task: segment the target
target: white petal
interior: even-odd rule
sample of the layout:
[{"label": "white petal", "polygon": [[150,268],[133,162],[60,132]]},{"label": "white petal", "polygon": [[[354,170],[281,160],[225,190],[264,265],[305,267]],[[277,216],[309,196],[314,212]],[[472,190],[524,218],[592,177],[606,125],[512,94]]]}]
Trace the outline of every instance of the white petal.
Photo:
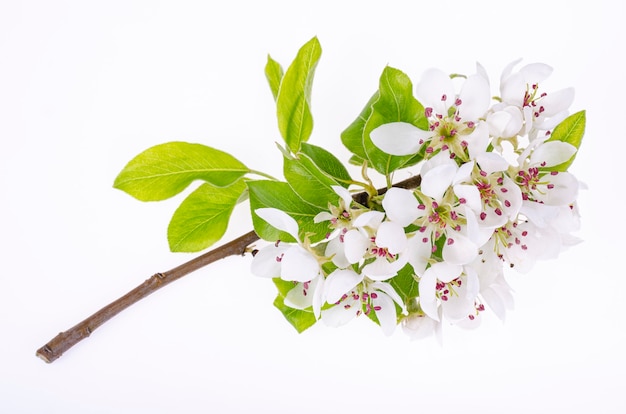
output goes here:
[{"label": "white petal", "polygon": [[300,309],[302,310],[312,306],[313,296],[311,288],[313,287],[312,284],[317,282],[320,278],[319,277],[312,281],[309,285],[309,289],[304,289],[304,283],[298,283],[294,288],[289,291],[285,297],[284,301],[285,305],[295,309]]},{"label": "white petal", "polygon": [[332,257],[332,262],[340,268],[346,268],[351,264],[348,260],[345,255],[344,247],[344,242],[342,242],[340,237],[335,237],[328,242],[325,251],[325,257]]},{"label": "white petal", "polygon": [[422,176],[421,188],[422,192],[437,201],[441,200],[445,191],[449,188],[456,173],[457,169],[456,165],[450,164],[441,165],[431,169],[427,173]]},{"label": "white petal", "polygon": [[390,253],[395,255],[403,251],[407,246],[407,239],[403,227],[395,222],[386,221],[381,224],[377,232],[375,241],[377,246],[387,248]]},{"label": "white petal", "polygon": [[568,109],[573,102],[575,95],[575,91],[572,87],[564,89],[554,92],[548,94],[539,101],[540,106],[544,107],[544,112],[541,113],[541,115],[546,117],[550,117],[560,112]]},{"label": "white petal", "polygon": [[279,230],[284,231],[291,235],[294,239],[299,241],[298,231],[299,229],[297,222],[291,217],[281,210],[274,208],[260,208],[255,210],[255,213],[261,218],[272,226]]},{"label": "white petal", "polygon": [[413,268],[414,272],[419,276],[423,275],[426,268],[432,252],[431,247],[430,238],[426,238],[426,243],[422,240],[426,237],[420,233],[415,233],[408,241],[408,249],[404,255]]},{"label": "white petal", "polygon": [[343,201],[346,208],[349,207],[352,201],[352,196],[349,191],[345,188],[341,186],[333,185],[331,187],[335,193],[337,193]]},{"label": "white petal", "polygon": [[334,217],[333,215],[328,212],[324,211],[317,214],[314,218],[314,223],[319,223],[325,221],[329,221],[333,219]]},{"label": "white petal", "polygon": [[465,140],[468,144],[468,149],[469,155],[471,159],[475,159],[478,154],[485,152],[488,146],[490,137],[489,136],[489,130],[488,125],[484,122],[479,122],[472,132],[467,136],[466,135]]},{"label": "white petal", "polygon": [[370,288],[374,289],[379,290],[385,293],[395,302],[402,308],[404,309],[404,304],[402,300],[398,294],[395,290],[388,282],[382,282],[378,281],[380,282],[375,282],[370,285]]},{"label": "white petal", "polygon": [[520,213],[527,217],[535,225],[542,228],[548,226],[557,217],[559,208],[556,206],[552,206],[532,201],[523,201],[522,206],[520,209]]},{"label": "white petal", "polygon": [[435,278],[445,283],[447,283],[459,277],[463,270],[462,266],[456,265],[446,261],[433,264],[427,271],[430,270]]},{"label": "white petal", "polygon": [[487,118],[487,123],[489,127],[489,132],[491,136],[507,138],[516,136],[520,131],[523,125],[523,115],[519,108],[514,106],[508,106],[502,110],[489,114]]},{"label": "white petal", "polygon": [[506,81],[501,84],[500,89],[501,97],[502,101],[508,104],[516,106],[521,108],[523,106],[527,85],[526,81],[523,75],[519,73],[515,73],[507,77]]},{"label": "white petal", "polygon": [[447,115],[447,110],[455,101],[455,94],[454,85],[448,74],[438,69],[433,68],[424,72],[419,83],[416,85],[415,96],[425,107],[432,107],[437,114]]},{"label": "white petal", "polygon": [[562,206],[571,204],[576,200],[578,193],[578,181],[571,173],[563,172],[553,176],[550,175],[545,177],[549,180],[550,184],[554,188],[543,189],[542,193],[533,193],[537,198],[547,205],[558,206]]},{"label": "white petal", "polygon": [[375,299],[372,299],[372,302],[375,307],[380,307],[380,309],[375,311],[376,315],[384,334],[388,336],[392,334],[397,324],[397,320],[396,309],[393,300],[383,292],[378,292]]},{"label": "white petal", "polygon": [[331,273],[326,279],[324,286],[324,299],[330,304],[338,302],[344,295],[349,293],[363,280],[363,276],[350,269],[338,269]]},{"label": "white petal", "polygon": [[473,185],[467,184],[456,184],[453,188],[455,195],[460,199],[465,199],[465,205],[477,213],[480,213],[482,207],[480,193],[477,187]]},{"label": "white petal", "polygon": [[397,273],[407,262],[406,257],[400,256],[397,260],[391,262],[386,259],[381,257],[374,260],[374,262],[370,263],[363,267],[362,273],[370,279],[374,281],[383,281],[395,276]]},{"label": "white petal", "polygon": [[251,264],[251,272],[256,276],[272,278],[280,277],[281,264],[279,260],[285,251],[291,247],[290,245],[282,243],[277,247],[273,244],[265,247],[259,250],[254,257]]},{"label": "white petal", "polygon": [[327,326],[336,327],[344,325],[356,317],[358,311],[362,309],[360,302],[356,301],[350,299],[340,304],[328,309],[322,310],[322,320]]},{"label": "white petal", "polygon": [[475,164],[474,160],[465,163],[460,166],[457,171],[452,181],[452,185],[469,180],[470,180],[472,171]]},{"label": "white petal", "polygon": [[377,211],[368,211],[361,214],[352,222],[353,226],[358,227],[369,227],[373,229],[377,228],[384,218],[385,214],[381,212]]},{"label": "white petal", "polygon": [[419,281],[419,304],[423,312],[431,318],[437,321],[440,320],[437,303],[436,292],[436,288],[437,278],[431,267],[429,267]]},{"label": "white petal", "polygon": [[354,229],[347,232],[344,236],[344,250],[345,256],[347,260],[350,264],[356,263],[363,259],[364,255],[371,243],[371,241],[357,230]]},{"label": "white petal", "polygon": [[288,281],[308,282],[312,280],[318,276],[320,272],[320,266],[316,259],[308,251],[297,245],[293,246],[284,253],[281,263],[281,279]]},{"label": "white petal", "polygon": [[454,265],[461,265],[469,263],[478,255],[478,247],[468,238],[457,232],[449,232],[447,234],[448,238],[443,248],[442,257],[447,262]]},{"label": "white petal", "polygon": [[476,216],[473,211],[468,208],[466,208],[465,216],[467,221],[466,228],[468,237],[472,243],[476,246],[482,246],[490,239],[494,232],[493,228],[490,228],[480,225]]},{"label": "white petal", "polygon": [[519,58],[509,63],[503,70],[500,79],[500,83],[505,83],[505,82],[511,74],[513,69],[518,63],[522,61],[522,60],[523,59]]},{"label": "white petal", "polygon": [[393,155],[411,155],[417,153],[421,148],[424,138],[432,136],[431,131],[424,131],[411,124],[404,122],[393,122],[379,126],[370,132],[370,137],[374,145],[386,153]]},{"label": "white petal", "polygon": [[317,321],[320,317],[321,313],[321,308],[325,301],[324,296],[325,281],[324,277],[320,275],[320,276],[310,283],[314,283],[315,285],[309,287],[309,291],[313,292],[312,306],[314,315]]},{"label": "white petal", "polygon": [[386,214],[389,219],[403,227],[406,227],[420,216],[420,212],[418,208],[419,203],[415,197],[412,191],[400,188],[392,187],[387,192],[384,197],[382,204]]},{"label": "white petal", "polygon": [[523,75],[527,83],[532,84],[536,84],[543,81],[549,77],[553,71],[552,67],[548,65],[543,63],[538,62],[534,63],[528,64],[522,67],[519,72]]},{"label": "white petal", "polygon": [[459,95],[459,97],[462,103],[459,107],[459,113],[463,120],[464,121],[475,121],[479,118],[483,117],[489,106],[491,98],[490,95],[489,83],[485,78],[479,75],[473,75],[468,77],[464,83]]},{"label": "white petal", "polygon": [[530,157],[530,164],[538,166],[549,167],[558,165],[569,160],[577,151],[576,147],[568,143],[559,141],[549,141],[538,146],[532,153]]},{"label": "white petal", "polygon": [[503,157],[496,153],[492,152],[485,152],[476,157],[476,161],[480,168],[488,174],[495,172],[504,171],[509,167],[509,163]]},{"label": "white petal", "polygon": [[427,316],[423,315],[412,314],[407,317],[403,319],[402,323],[403,331],[413,340],[418,339],[422,339],[430,336],[434,334],[438,322],[434,320]]}]

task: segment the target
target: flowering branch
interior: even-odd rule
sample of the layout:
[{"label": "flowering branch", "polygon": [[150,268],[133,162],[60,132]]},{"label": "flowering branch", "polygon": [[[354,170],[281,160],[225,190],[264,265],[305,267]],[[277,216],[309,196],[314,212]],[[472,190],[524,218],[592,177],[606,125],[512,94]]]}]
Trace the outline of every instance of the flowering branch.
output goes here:
[{"label": "flowering branch", "polygon": [[[125,309],[163,287],[180,278],[220,259],[236,255],[244,255],[249,252],[252,244],[260,239],[254,231],[251,231],[219,247],[201,255],[169,271],[156,273],[141,284],[123,296],[106,306],[66,331],[60,333],[47,343],[36,351],[36,356],[48,363],[52,363],[68,350],[79,342],[88,337],[99,327],[107,321]],[[421,176],[413,176],[394,185],[396,187],[409,189],[419,187],[421,180]],[[364,192],[353,194],[354,201],[360,204],[367,204],[368,193]],[[382,188],[377,190],[378,195],[386,194],[387,188]]]},{"label": "flowering branch", "polygon": [[[265,73],[276,104],[278,127],[283,143],[276,143],[283,156],[283,182],[250,168],[229,153],[201,144],[174,141],[154,146],[135,156],[116,177],[114,186],[141,201],[160,201],[178,195],[193,182],[204,182],[184,199],[172,216],[167,231],[170,251],[199,253],[218,241],[225,233],[235,205],[249,199],[253,231],[165,273],[157,273],[135,289],[43,346],[36,354],[47,362],[52,362],[111,317],[165,285],[220,258],[252,252],[251,274],[272,279],[278,291],[274,304],[299,333],[321,320],[328,326],[341,326],[362,314],[371,319],[389,336],[399,324],[412,339],[441,334],[443,320],[460,327],[475,328],[487,306],[502,320],[513,302],[511,290],[504,277],[504,266],[526,273],[537,260],[553,258],[579,240],[571,234],[580,227],[576,203],[580,183],[569,170],[582,142],[586,121],[585,110],[568,114],[575,95],[572,87],[548,93],[539,86],[553,70],[543,63],[531,63],[514,72],[517,60],[506,67],[500,79],[500,95],[493,100],[489,78],[481,64],[458,85],[452,79],[458,77],[433,68],[426,71],[415,88],[407,74],[389,66],[382,71],[378,88],[356,119],[340,134],[341,142],[351,153],[350,164],[361,166],[361,178],[354,179],[344,164],[329,151],[308,142],[314,125],[310,108],[312,79],[322,49],[316,37],[304,44],[286,71],[268,55]],[[415,167],[414,177],[392,186],[395,171]],[[380,174],[388,185],[377,191],[368,174]],[[250,245],[260,238],[271,243],[256,251]]]}]

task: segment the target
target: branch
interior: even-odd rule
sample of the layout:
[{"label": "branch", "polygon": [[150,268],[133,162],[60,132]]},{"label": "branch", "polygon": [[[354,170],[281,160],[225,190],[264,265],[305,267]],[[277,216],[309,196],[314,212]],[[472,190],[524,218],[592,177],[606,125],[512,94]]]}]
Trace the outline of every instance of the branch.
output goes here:
[{"label": "branch", "polygon": [[[172,282],[188,274],[220,259],[235,255],[244,255],[248,250],[250,245],[260,239],[256,232],[251,231],[219,247],[201,255],[177,267],[165,272],[155,274],[131,291],[98,311],[66,331],[62,332],[36,351],[36,355],[46,362],[51,364],[65,352],[82,340],[90,336],[92,332],[110,319],[133,304]],[[421,184],[421,176],[415,176],[398,183],[393,187],[408,188],[415,188]],[[367,193],[357,193],[353,197],[356,202],[366,205]],[[387,188],[377,189],[379,195],[385,194]]]}]

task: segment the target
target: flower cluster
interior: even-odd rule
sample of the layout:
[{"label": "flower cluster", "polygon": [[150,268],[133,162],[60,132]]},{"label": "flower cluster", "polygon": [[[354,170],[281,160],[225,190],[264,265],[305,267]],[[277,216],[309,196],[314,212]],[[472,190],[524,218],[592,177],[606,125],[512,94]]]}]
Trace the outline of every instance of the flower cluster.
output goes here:
[{"label": "flower cluster", "polygon": [[427,70],[414,90],[416,99],[421,103],[427,127],[421,128],[410,122],[388,122],[378,126],[368,134],[374,145],[388,155],[406,157],[419,156],[421,160],[415,167],[422,180],[416,188],[390,187],[370,197],[365,205],[356,202],[347,187],[332,186],[338,199],[314,217],[314,223],[328,223],[328,233],[324,239],[313,243],[301,232],[297,221],[285,212],[272,207],[258,208],[255,213],[273,227],[291,236],[295,242],[279,241],[260,250],[253,259],[252,272],[259,276],[278,278],[294,284],[284,296],[284,304],[291,308],[312,313],[315,319],[337,327],[364,313],[378,324],[386,334],[391,334],[399,323],[413,339],[438,334],[443,321],[465,327],[476,327],[484,310],[489,307],[501,320],[513,305],[511,290],[504,277],[505,266],[526,273],[537,260],[553,258],[564,248],[579,241],[571,233],[580,227],[576,203],[580,183],[568,170],[578,146],[553,136],[554,129],[566,119],[574,96],[572,88],[546,93],[539,86],[551,74],[551,67],[541,63],[529,64],[514,72],[517,62],[512,62],[501,75],[498,99],[491,99],[490,83],[485,70],[478,64],[475,75],[454,78],[437,69]]}]

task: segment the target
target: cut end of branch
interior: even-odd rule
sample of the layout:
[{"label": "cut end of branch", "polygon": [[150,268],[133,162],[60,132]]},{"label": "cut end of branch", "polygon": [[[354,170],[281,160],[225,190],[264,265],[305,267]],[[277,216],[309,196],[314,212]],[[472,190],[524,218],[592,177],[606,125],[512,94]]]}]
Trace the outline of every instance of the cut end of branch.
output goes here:
[{"label": "cut end of branch", "polygon": [[37,350],[36,355],[37,357],[41,358],[44,362],[48,363],[52,363],[55,360],[61,356],[61,354],[55,354],[55,353],[47,344]]}]

